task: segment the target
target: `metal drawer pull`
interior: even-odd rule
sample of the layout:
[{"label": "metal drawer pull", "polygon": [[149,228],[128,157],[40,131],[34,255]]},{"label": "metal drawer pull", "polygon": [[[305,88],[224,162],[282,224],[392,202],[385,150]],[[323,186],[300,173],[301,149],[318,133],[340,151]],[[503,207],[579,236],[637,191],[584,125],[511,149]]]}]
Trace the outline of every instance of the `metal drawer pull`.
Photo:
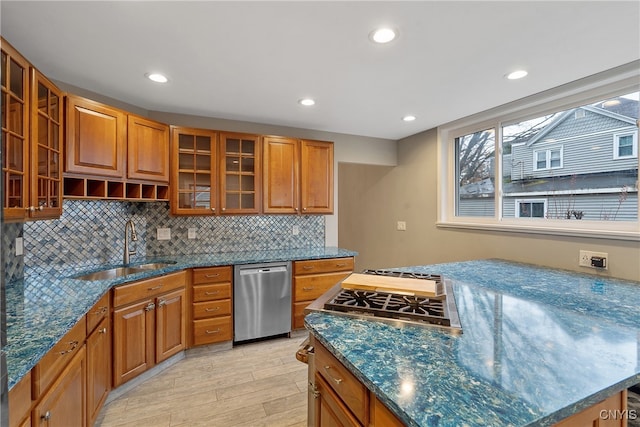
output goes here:
[{"label": "metal drawer pull", "polygon": [[214,308],[205,308],[205,311],[208,312],[212,312],[220,310],[220,307],[216,307]]},{"label": "metal drawer pull", "polygon": [[41,419],[45,421],[47,421],[51,419],[51,415],[50,411],[47,411],[45,414],[41,415]]},{"label": "metal drawer pull", "polygon": [[216,274],[205,274],[205,278],[213,278],[218,277],[221,275],[218,273],[214,273]]},{"label": "metal drawer pull", "polygon": [[339,385],[342,381],[343,383],[343,379],[339,378],[335,378],[331,375],[329,371],[332,368],[328,365],[324,367],[326,374],[327,372],[328,377],[332,379],[335,383]]},{"label": "metal drawer pull", "polygon": [[157,290],[161,288],[162,288],[163,285],[159,285],[154,287],[148,288],[149,291]]},{"label": "metal drawer pull", "polygon": [[205,291],[205,295],[216,295],[220,293],[220,291]]},{"label": "metal drawer pull", "polygon": [[206,333],[209,334],[216,334],[221,332],[220,328],[219,327],[218,329],[210,331],[211,330],[206,330]]},{"label": "metal drawer pull", "polygon": [[344,267],[347,265],[344,263],[340,263],[335,265],[337,266],[335,267]]},{"label": "metal drawer pull", "polygon": [[60,352],[60,355],[64,355],[72,352],[76,349],[79,343],[78,341],[71,341],[73,342],[69,342],[70,348],[69,350],[63,351]]},{"label": "metal drawer pull", "polygon": [[306,270],[310,270],[314,268],[314,266],[303,266],[303,269]]},{"label": "metal drawer pull", "polygon": [[105,314],[107,311],[108,310],[106,306],[102,306],[98,308],[99,309],[95,311],[94,314],[99,315]]},{"label": "metal drawer pull", "polygon": [[303,289],[302,287],[303,291],[310,291],[315,289],[315,287],[303,287]]}]

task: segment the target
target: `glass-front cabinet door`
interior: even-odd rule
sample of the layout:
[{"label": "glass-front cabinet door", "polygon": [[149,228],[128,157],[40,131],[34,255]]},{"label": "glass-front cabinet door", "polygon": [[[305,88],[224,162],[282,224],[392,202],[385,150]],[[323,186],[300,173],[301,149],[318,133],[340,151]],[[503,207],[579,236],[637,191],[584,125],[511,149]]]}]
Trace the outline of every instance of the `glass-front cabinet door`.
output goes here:
[{"label": "glass-front cabinet door", "polygon": [[1,74],[2,153],[2,170],[4,183],[3,199],[4,219],[8,221],[17,220],[23,220],[29,216],[28,181],[28,77],[29,63],[16,51],[2,39],[1,58],[2,69]]},{"label": "glass-front cabinet door", "polygon": [[172,161],[171,187],[173,194],[171,198],[171,213],[179,215],[211,215],[217,213],[217,193],[216,182],[217,172],[216,168],[217,160],[217,133],[213,131],[179,127],[171,127]]},{"label": "glass-front cabinet door", "polygon": [[221,155],[220,166],[220,204],[222,213],[228,214],[243,213],[259,213],[260,209],[261,167],[261,139],[259,135],[232,133],[220,133],[220,151]]},{"label": "glass-front cabinet door", "polygon": [[32,69],[31,85],[32,89],[31,106],[31,188],[30,215],[35,218],[56,218],[60,216],[62,211],[61,182],[62,172],[62,118],[63,113],[62,102],[63,96],[62,92],[37,70]]}]

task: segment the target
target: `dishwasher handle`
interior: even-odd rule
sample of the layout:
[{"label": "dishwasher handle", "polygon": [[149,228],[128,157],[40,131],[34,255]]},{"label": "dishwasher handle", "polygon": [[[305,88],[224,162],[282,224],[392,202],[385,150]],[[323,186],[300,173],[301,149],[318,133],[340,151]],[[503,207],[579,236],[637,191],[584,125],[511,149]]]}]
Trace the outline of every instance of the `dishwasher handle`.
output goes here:
[{"label": "dishwasher handle", "polygon": [[249,275],[271,273],[287,272],[287,266],[275,266],[273,267],[254,268],[242,269],[240,271],[240,275]]}]

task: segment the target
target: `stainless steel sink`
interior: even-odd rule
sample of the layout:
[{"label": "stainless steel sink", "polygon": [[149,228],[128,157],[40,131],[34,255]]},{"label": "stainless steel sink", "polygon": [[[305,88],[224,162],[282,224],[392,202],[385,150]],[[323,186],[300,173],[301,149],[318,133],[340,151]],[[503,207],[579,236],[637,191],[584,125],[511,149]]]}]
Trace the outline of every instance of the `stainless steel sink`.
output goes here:
[{"label": "stainless steel sink", "polygon": [[134,266],[113,268],[83,275],[75,277],[76,279],[90,281],[105,280],[129,275],[156,270],[175,264],[174,260],[169,262],[164,262],[150,263]]}]

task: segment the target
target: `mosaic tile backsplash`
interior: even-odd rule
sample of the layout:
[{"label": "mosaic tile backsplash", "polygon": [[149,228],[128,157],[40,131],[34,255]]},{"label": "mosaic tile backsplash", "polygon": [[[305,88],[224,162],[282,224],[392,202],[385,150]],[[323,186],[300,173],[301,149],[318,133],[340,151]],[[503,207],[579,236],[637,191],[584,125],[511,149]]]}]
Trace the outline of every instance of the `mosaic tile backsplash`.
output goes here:
[{"label": "mosaic tile backsplash", "polygon": [[23,227],[21,223],[2,223],[2,257],[3,269],[5,276],[5,280],[8,282],[24,277],[24,256],[16,256],[16,238],[23,236]]},{"label": "mosaic tile backsplash", "polygon": [[[137,254],[131,257],[131,262],[149,257],[172,255],[187,255],[193,253],[207,253],[291,249],[323,247],[325,240],[325,224],[323,216],[273,215],[261,215],[202,217],[170,217],[168,202],[135,203],[131,202],[105,201],[64,200],[63,213],[60,219],[25,223],[23,232],[25,248],[24,275],[70,275],[94,266],[122,263],[124,244],[124,225],[130,218],[135,223],[138,240],[130,246],[136,248]],[[156,231],[158,227],[171,229],[171,240],[158,240]],[[188,228],[196,228],[196,239],[188,239]],[[20,266],[12,267],[5,262],[6,271],[15,270],[20,274]],[[296,236],[292,233],[295,226],[299,232]]]}]

